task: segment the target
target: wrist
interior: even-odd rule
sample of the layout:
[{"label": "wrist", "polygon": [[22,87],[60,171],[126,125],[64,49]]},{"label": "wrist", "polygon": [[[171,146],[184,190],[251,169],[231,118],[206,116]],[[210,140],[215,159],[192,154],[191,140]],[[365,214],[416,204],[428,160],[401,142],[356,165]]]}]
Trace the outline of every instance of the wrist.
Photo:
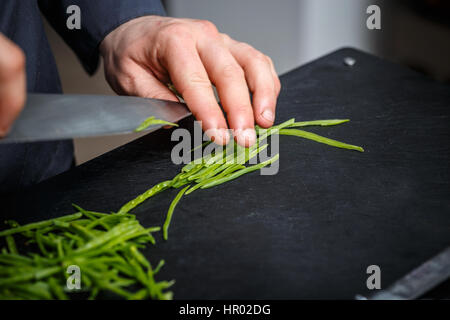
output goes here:
[{"label": "wrist", "polygon": [[[114,52],[121,49],[118,45],[120,44],[123,45],[132,41],[142,35],[135,30],[141,30],[145,33],[148,33],[149,25],[154,23],[164,18],[164,17],[153,15],[149,15],[147,16],[143,16],[131,19],[121,24],[107,34],[101,42],[99,46],[99,52],[102,57],[105,57],[110,52]],[[145,27],[146,28],[140,28],[140,26]]]}]

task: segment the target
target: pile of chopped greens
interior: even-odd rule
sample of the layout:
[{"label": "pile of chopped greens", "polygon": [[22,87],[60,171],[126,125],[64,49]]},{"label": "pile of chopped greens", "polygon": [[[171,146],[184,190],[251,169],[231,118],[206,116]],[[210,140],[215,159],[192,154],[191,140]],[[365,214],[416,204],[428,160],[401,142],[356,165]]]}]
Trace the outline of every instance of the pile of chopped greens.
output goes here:
[{"label": "pile of chopped greens", "polygon": [[[70,299],[70,292],[66,284],[70,279],[67,268],[74,265],[79,267],[81,275],[81,291],[88,293],[91,300],[103,292],[110,292],[127,299],[172,299],[172,292],[167,290],[173,285],[174,281],[158,281],[154,278],[164,263],[163,259],[155,268],[140,251],[149,244],[156,245],[152,233],[160,231],[160,227],[144,228],[130,211],[153,196],[170,188],[182,188],[170,205],[162,228],[164,240],[168,240],[168,232],[175,208],[182,197],[200,189],[210,188],[233,180],[243,175],[260,169],[278,160],[278,153],[268,160],[252,165],[248,165],[249,160],[259,155],[268,145],[265,141],[272,134],[296,136],[332,146],[363,152],[362,148],[320,136],[297,128],[309,126],[330,126],[344,123],[350,120],[323,120],[298,122],[292,119],[267,129],[256,127],[257,135],[257,142],[249,148],[235,146],[233,154],[227,154],[224,148],[186,164],[174,178],[161,182],[122,206],[117,213],[103,213],[88,211],[75,205],[76,213],[53,219],[32,223],[22,226],[13,220],[6,221],[10,228],[0,232],[0,237],[5,239],[6,246],[2,248],[0,255],[0,299]],[[176,125],[153,117],[145,120],[137,130],[142,130],[153,124],[163,124]],[[23,245],[19,249],[15,241],[19,239]]]}]

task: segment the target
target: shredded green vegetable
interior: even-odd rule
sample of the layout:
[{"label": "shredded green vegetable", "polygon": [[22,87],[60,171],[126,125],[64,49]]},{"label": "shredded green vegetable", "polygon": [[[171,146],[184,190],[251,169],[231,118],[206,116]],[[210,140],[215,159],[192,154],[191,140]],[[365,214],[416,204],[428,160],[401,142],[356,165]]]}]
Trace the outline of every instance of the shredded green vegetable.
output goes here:
[{"label": "shredded green vegetable", "polygon": [[169,122],[164,120],[158,119],[157,119],[153,116],[151,116],[143,121],[135,130],[135,132],[139,132],[144,130],[148,128],[149,126],[154,125],[158,125],[160,124],[174,126],[178,127],[178,124]]},{"label": "shredded green vegetable", "polygon": [[290,135],[304,138],[335,147],[359,151],[360,152],[364,152],[364,149],[358,146],[353,145],[344,143],[331,139],[306,131],[297,129],[281,129],[278,134],[285,135]]},{"label": "shredded green vegetable", "polygon": [[[160,231],[160,227],[144,228],[130,212],[146,200],[170,188],[179,188],[183,186],[171,203],[162,227],[164,241],[168,239],[168,230],[173,217],[174,211],[182,196],[186,196],[197,190],[211,188],[236,179],[243,175],[260,169],[273,163],[279,159],[279,153],[268,160],[252,165],[246,165],[250,160],[258,156],[268,145],[262,145],[266,138],[273,134],[297,136],[335,147],[364,152],[363,148],[334,140],[307,131],[291,128],[311,126],[328,126],[337,125],[350,121],[346,119],[318,120],[300,122],[290,119],[267,130],[256,126],[257,143],[247,149],[236,145],[229,155],[226,147],[184,165],[176,176],[171,179],[159,183],[122,206],[117,213],[103,213],[85,210],[75,205],[76,213],[56,218],[28,224],[22,226],[13,220],[6,221],[10,228],[0,232],[0,236],[5,238],[6,246],[0,252],[0,299],[70,299],[65,286],[67,275],[66,270],[69,265],[76,265],[80,267],[81,273],[82,290],[89,293],[89,299],[96,299],[101,292],[111,292],[126,299],[171,299],[174,293],[167,291],[175,281],[158,281],[154,278],[165,263],[162,259],[154,269],[147,259],[139,250],[149,244],[157,244],[152,233]],[[154,124],[178,125],[151,117],[143,122],[135,131],[140,131]],[[18,249],[15,238],[23,238],[29,246],[34,246],[33,251],[28,247]],[[190,151],[205,147],[212,142],[206,142]]]},{"label": "shredded green vegetable", "polygon": [[315,120],[311,121],[295,122],[287,127],[291,127],[289,128],[296,127],[315,126],[330,126],[337,125],[351,121],[348,119],[331,119],[329,120]]},{"label": "shredded green vegetable", "polygon": [[166,219],[163,226],[163,234],[164,240],[168,240],[168,230],[172,217],[174,210],[177,204],[180,200],[183,195],[189,187],[188,185],[187,187],[183,188],[177,195],[172,202],[170,206],[167,214]]},{"label": "shredded green vegetable", "polygon": [[[91,292],[90,298],[95,298],[99,292],[109,291],[128,299],[143,299],[147,298],[160,299],[172,299],[172,293],[167,290],[173,282],[156,281],[150,264],[138,250],[148,243],[155,243],[151,232],[156,232],[161,228],[143,228],[132,214],[108,214],[88,211],[76,206],[78,213],[12,228],[0,233],[6,238],[8,249],[3,249],[0,255],[0,299],[68,299],[66,284],[67,267],[71,265],[79,266],[81,274],[82,292]],[[13,235],[37,244],[36,250],[20,255],[16,248]],[[129,288],[132,285],[138,289],[134,294]],[[159,263],[158,270],[163,266]]]}]

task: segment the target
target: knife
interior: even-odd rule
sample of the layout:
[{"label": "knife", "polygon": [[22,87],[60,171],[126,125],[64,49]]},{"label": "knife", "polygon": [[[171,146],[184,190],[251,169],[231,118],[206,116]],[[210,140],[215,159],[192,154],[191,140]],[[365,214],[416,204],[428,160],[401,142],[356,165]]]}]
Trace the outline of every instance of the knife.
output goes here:
[{"label": "knife", "polygon": [[[82,137],[104,136],[131,133],[147,118],[151,116],[171,122],[176,122],[192,114],[185,104],[176,102],[154,99],[125,96],[90,95],[72,94],[28,94],[25,106],[8,135],[0,140],[0,143],[15,143],[60,140]],[[151,132],[163,127],[162,125],[152,125],[144,131]]]},{"label": "knife", "polygon": [[450,278],[450,247],[447,247],[446,249],[422,264],[384,290],[382,290],[368,297],[357,295],[355,299],[362,300],[405,300],[416,299],[418,298],[436,286]]}]

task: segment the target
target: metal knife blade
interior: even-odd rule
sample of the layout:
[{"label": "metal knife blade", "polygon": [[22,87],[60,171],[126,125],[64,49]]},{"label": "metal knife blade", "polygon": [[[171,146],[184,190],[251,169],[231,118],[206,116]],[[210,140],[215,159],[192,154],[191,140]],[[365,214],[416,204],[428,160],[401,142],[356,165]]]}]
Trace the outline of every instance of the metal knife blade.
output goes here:
[{"label": "metal knife blade", "polygon": [[[181,120],[191,114],[185,104],[169,101],[126,96],[86,95],[72,94],[28,94],[25,106],[6,138],[0,139],[0,143],[14,143],[70,139],[79,137],[102,136],[129,133],[133,132],[146,118],[153,116],[158,119],[174,122]],[[159,129],[163,125],[155,125],[149,127],[146,131],[150,132]]]},{"label": "metal knife blade", "polygon": [[385,290],[382,290],[366,298],[365,296],[359,295],[355,299],[364,300],[408,300],[418,298],[450,277],[450,246],[429,260],[425,262],[403,277],[395,282]]}]

